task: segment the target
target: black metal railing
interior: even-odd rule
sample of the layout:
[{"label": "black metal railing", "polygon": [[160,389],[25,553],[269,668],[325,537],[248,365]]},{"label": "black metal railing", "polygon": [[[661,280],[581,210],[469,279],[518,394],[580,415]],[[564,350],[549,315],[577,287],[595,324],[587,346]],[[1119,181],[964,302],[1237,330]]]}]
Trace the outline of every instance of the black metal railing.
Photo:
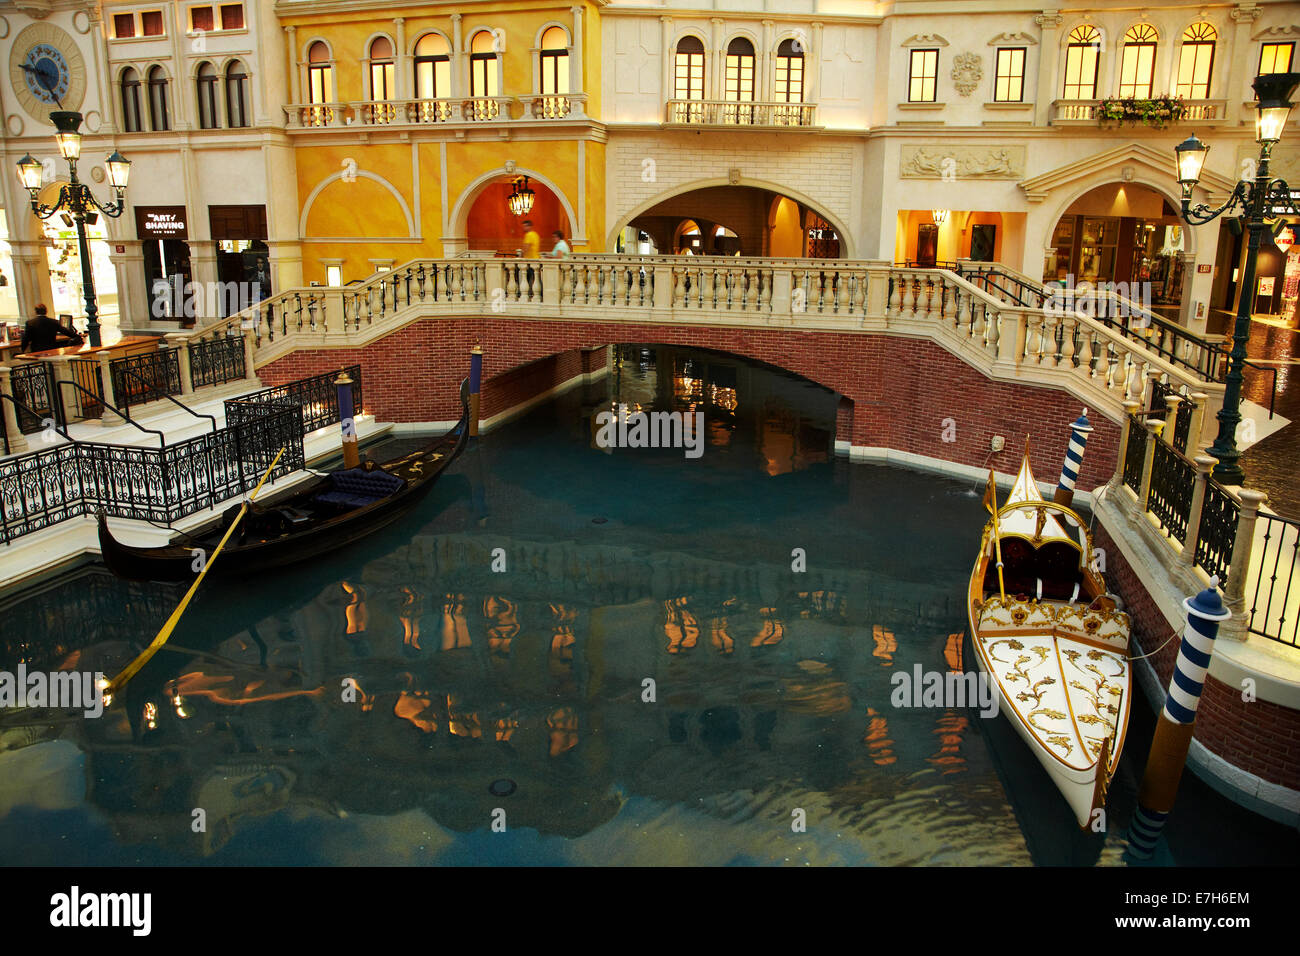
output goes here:
[{"label": "black metal railing", "polygon": [[242,335],[225,335],[189,344],[190,370],[191,383],[194,388],[244,379],[246,374],[244,340]]},{"label": "black metal railing", "polygon": [[1207,484],[1194,558],[1194,563],[1211,575],[1218,575],[1222,586],[1226,586],[1230,576],[1230,567],[1239,515],[1239,503],[1216,482],[1210,480]]},{"label": "black metal railing", "polygon": [[1300,646],[1296,620],[1298,609],[1293,602],[1293,595],[1300,594],[1300,575],[1296,574],[1300,561],[1300,522],[1275,515],[1260,514],[1257,519],[1257,529],[1261,522],[1264,528],[1262,540],[1258,540],[1252,553],[1252,563],[1258,570],[1254,591],[1250,601],[1250,631],[1291,646]]},{"label": "black metal railing", "polygon": [[[329,372],[317,376],[259,390],[225,402],[226,422],[243,421],[260,413],[256,411],[257,406],[281,407],[289,405],[302,407],[303,431],[311,431],[340,422],[336,380],[339,372]],[[353,400],[355,413],[360,415],[363,405],[361,366],[354,365],[343,369],[353,381]]]},{"label": "black metal railing", "polygon": [[302,408],[265,406],[246,420],[184,442],[157,448],[73,442],[0,460],[0,536],[6,542],[72,518],[104,511],[110,516],[167,524],[251,490],[282,447],[285,451],[272,474],[272,480],[304,467]]},{"label": "black metal railing", "polygon": [[73,359],[68,364],[74,388],[64,388],[61,382],[55,385],[56,416],[65,426],[71,420],[77,419],[100,418],[104,409],[103,399],[104,395],[100,362],[92,359]]},{"label": "black metal railing", "polygon": [[129,410],[132,405],[139,405],[168,396],[181,394],[182,388],[178,354],[175,349],[159,349],[113,359],[109,362],[109,366],[115,402],[121,407]]},{"label": "black metal railing", "polygon": [[1127,445],[1124,451],[1123,483],[1136,493],[1140,493],[1147,438],[1147,432],[1143,423],[1138,417],[1130,416]]},{"label": "black metal railing", "polygon": [[18,430],[24,434],[32,434],[43,429],[46,421],[56,419],[57,406],[51,366],[48,362],[33,361],[12,367],[10,378],[14,398],[21,405],[17,410]]},{"label": "black metal railing", "polygon": [[1157,519],[1167,534],[1180,542],[1184,539],[1190,514],[1192,498],[1196,481],[1196,470],[1192,463],[1163,441],[1156,441],[1152,461],[1150,487],[1147,505],[1148,509]]}]

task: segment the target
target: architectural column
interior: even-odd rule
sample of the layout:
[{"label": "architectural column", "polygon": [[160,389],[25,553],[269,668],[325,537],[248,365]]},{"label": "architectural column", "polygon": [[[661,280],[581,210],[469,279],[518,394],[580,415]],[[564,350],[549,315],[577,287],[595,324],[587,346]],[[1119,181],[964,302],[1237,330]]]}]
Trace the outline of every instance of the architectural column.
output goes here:
[{"label": "architectural column", "polygon": [[292,104],[299,104],[303,102],[300,54],[297,41],[297,26],[289,25],[284,28],[286,33],[289,51],[290,96]]},{"label": "architectural column", "polygon": [[[1218,244],[1212,241],[1216,236],[1202,236],[1195,253],[1182,252],[1178,254],[1183,267],[1180,314],[1180,324],[1199,335],[1205,334],[1214,276],[1213,271]],[[1201,273],[1198,268],[1202,264],[1210,266],[1209,271]]]},{"label": "architectural column", "polygon": [[1242,487],[1237,494],[1240,504],[1231,562],[1229,568],[1227,585],[1224,590],[1224,603],[1233,614],[1235,625],[1223,635],[1235,640],[1246,640],[1248,633],[1249,616],[1245,593],[1255,541],[1255,529],[1259,510],[1268,499],[1267,493]]},{"label": "architectural column", "polygon": [[303,286],[303,269],[301,244],[296,240],[272,240],[267,241],[273,285],[272,294],[278,294],[292,288],[299,288]]},{"label": "architectural column", "polygon": [[[217,249],[217,241],[209,239],[191,239],[188,244],[190,252],[191,280],[200,290],[204,290],[202,308],[206,309],[208,299],[206,289],[214,288],[219,279],[216,253]],[[202,314],[195,317],[195,324],[201,326],[217,319],[217,315]]]},{"label": "architectural column", "polygon": [[395,27],[395,37],[396,49],[394,53],[395,75],[395,95],[397,99],[402,100],[412,98],[410,87],[411,80],[409,74],[407,48],[407,40],[404,17],[397,17],[393,20]]},{"label": "architectural column", "polygon": [[[119,129],[117,114],[119,103],[118,97],[115,93],[106,61],[106,50],[102,42],[96,42],[91,44],[93,50],[94,70],[103,93],[101,101],[101,125],[98,134],[113,136]],[[102,25],[103,19],[98,5],[90,5],[85,9],[89,20],[88,36],[99,37],[104,36]]]},{"label": "architectural column", "polygon": [[725,21],[721,18],[710,18],[711,29],[710,40],[711,63],[706,63],[706,73],[707,87],[705,95],[706,99],[719,100],[723,99],[723,75],[725,71],[725,42],[724,29]]},{"label": "architectural column", "polygon": [[[0,412],[4,417],[4,430],[7,437],[8,447],[5,453],[16,454],[27,450],[29,446],[25,435],[20,431],[18,423],[17,410],[11,401],[0,399],[0,403],[3,407]],[[14,398],[11,379],[11,370],[9,366],[0,364],[0,395]]]},{"label": "architectural column", "polygon": [[110,242],[110,259],[113,264],[117,280],[119,309],[119,327],[123,329],[130,328],[142,329],[149,328],[155,312],[153,292],[149,287],[145,272],[141,240],[120,240]]},{"label": "architectural column", "polygon": [[20,324],[33,316],[36,303],[46,303],[51,315],[55,314],[48,262],[46,241],[11,241],[11,258],[14,270],[15,291]]},{"label": "architectural column", "polygon": [[805,87],[804,102],[815,104],[820,91],[822,62],[822,22],[814,22],[812,25],[813,31],[811,43],[813,48],[804,51],[804,69]]},{"label": "architectural column", "polygon": [[461,25],[462,17],[461,13],[452,13],[451,17],[453,28],[452,44],[453,42],[451,81],[451,94],[453,98],[464,97],[468,78],[469,60],[462,47],[462,30]]},{"label": "architectural column", "polygon": [[[1222,85],[1217,92],[1226,99],[1225,115],[1229,127],[1235,127],[1245,120],[1248,126],[1253,125],[1253,115],[1242,115],[1251,111],[1243,105],[1255,98],[1250,85],[1258,65],[1258,56],[1252,60],[1250,53],[1252,28],[1262,14],[1262,8],[1250,3],[1236,5],[1229,14],[1234,23],[1230,35],[1223,38],[1226,49],[1222,60],[1223,71],[1219,81]],[[1215,68],[1218,69],[1219,58],[1216,54]],[[1291,69],[1296,68],[1294,61]]]},{"label": "architectural column", "polygon": [[573,19],[572,24],[570,53],[569,57],[570,89],[571,93],[578,93],[587,92],[584,77],[583,36],[582,18],[584,9],[580,6],[574,6],[569,9]]},{"label": "architectural column", "polygon": [[1039,127],[1046,127],[1051,116],[1052,102],[1055,98],[1056,90],[1055,78],[1060,51],[1060,38],[1058,32],[1063,23],[1063,16],[1058,11],[1046,11],[1034,17],[1034,22],[1040,27],[1038,73],[1034,109],[1034,126]]},{"label": "architectural column", "polygon": [[772,98],[772,80],[774,69],[774,53],[773,49],[774,21],[766,19],[762,21],[763,30],[761,42],[763,47],[757,52],[756,61],[756,69],[760,71],[757,80],[755,98],[761,102],[770,102]]},{"label": "architectural column", "polygon": [[1096,82],[1096,99],[1102,99],[1118,95],[1118,85],[1123,46],[1123,34],[1118,32],[1112,35],[1108,28],[1092,22],[1089,16],[1085,14],[1084,23],[1099,28],[1102,36],[1101,63]]},{"label": "architectural column", "polygon": [[661,85],[662,91],[661,106],[666,107],[667,102],[674,97],[675,89],[674,52],[672,42],[673,18],[669,16],[660,16],[662,47]]}]

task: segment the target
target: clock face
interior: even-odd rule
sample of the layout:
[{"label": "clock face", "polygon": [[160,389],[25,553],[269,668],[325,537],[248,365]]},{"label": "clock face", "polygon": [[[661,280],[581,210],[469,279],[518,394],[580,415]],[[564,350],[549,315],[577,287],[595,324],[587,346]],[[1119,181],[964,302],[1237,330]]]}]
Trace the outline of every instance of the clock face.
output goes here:
[{"label": "clock face", "polygon": [[85,95],[87,78],[84,60],[76,43],[70,35],[52,24],[35,23],[20,32],[14,39],[10,55],[10,81],[17,100],[31,117],[47,122],[49,112],[60,107],[65,110],[79,111]]},{"label": "clock face", "polygon": [[58,49],[47,43],[39,43],[29,49],[23,61],[25,66],[24,73],[28,89],[37,98],[50,105],[56,105],[66,97],[70,87],[70,72],[66,60]]}]

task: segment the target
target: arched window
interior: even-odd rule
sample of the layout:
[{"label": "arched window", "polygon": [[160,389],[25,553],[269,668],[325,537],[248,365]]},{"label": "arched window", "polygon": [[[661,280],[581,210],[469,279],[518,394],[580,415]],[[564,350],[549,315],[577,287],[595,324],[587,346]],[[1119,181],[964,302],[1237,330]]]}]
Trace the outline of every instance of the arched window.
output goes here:
[{"label": "arched window", "polygon": [[1202,22],[1191,25],[1183,32],[1176,88],[1176,94],[1186,99],[1208,99],[1211,80],[1217,31],[1212,25]]},{"label": "arched window", "polygon": [[730,105],[738,103],[752,103],[754,99],[754,83],[755,61],[754,47],[748,39],[737,36],[728,45],[725,60],[724,87],[724,99],[728,104],[724,109],[724,122],[751,125],[755,120],[753,107]]},{"label": "arched window", "polygon": [[1131,27],[1125,32],[1120,74],[1119,93],[1120,97],[1131,97],[1139,99],[1149,99],[1152,94],[1155,57],[1158,38],[1157,32],[1150,24],[1141,23]]},{"label": "arched window", "polygon": [[324,41],[315,41],[308,50],[308,88],[309,104],[324,104],[333,102],[333,80],[329,49]]},{"label": "arched window", "polygon": [[[703,100],[705,71],[704,62],[704,45],[698,37],[685,36],[677,43],[674,64],[674,100]],[[694,104],[678,104],[674,111],[674,122],[701,123],[704,117],[703,106]]]},{"label": "arched window", "polygon": [[200,128],[205,129],[218,128],[217,85],[218,77],[215,67],[209,62],[205,62],[200,65],[197,75],[197,81],[198,119]]},{"label": "arched window", "polygon": [[154,66],[148,71],[147,78],[150,120],[151,129],[155,131],[162,131],[169,130],[168,91],[168,81],[161,66]]},{"label": "arched window", "polygon": [[121,73],[121,91],[123,128],[125,132],[139,132],[143,130],[141,115],[141,85],[138,73],[134,68],[128,67]]},{"label": "arched window", "polygon": [[371,99],[375,101],[385,101],[395,98],[395,66],[393,45],[389,39],[381,36],[376,38],[371,42],[368,55],[370,60],[370,87]]},{"label": "arched window", "polygon": [[794,103],[801,103],[803,99],[804,52],[801,46],[797,46],[795,40],[791,38],[783,41],[778,47],[776,59],[774,99],[779,102]]},{"label": "arched window", "polygon": [[544,95],[566,95],[570,92],[569,73],[569,57],[567,48],[568,38],[564,30],[559,27],[550,27],[543,33],[540,54],[540,65],[541,75],[540,92]]},{"label": "arched window", "polygon": [[247,71],[241,61],[231,61],[226,70],[226,89],[227,121],[230,128],[247,127],[251,125],[249,117],[248,89],[249,83]]},{"label": "arched window", "polygon": [[447,41],[440,34],[430,33],[420,38],[414,49],[415,94],[418,99],[431,99],[450,97],[451,65]]},{"label": "arched window", "polygon": [[1101,40],[1100,31],[1089,25],[1082,25],[1072,30],[1067,39],[1063,100],[1095,99]]},{"label": "arched window", "polygon": [[470,64],[470,96],[475,97],[495,97],[499,95],[499,89],[497,71],[497,53],[492,33],[485,31],[480,31],[472,38]]}]

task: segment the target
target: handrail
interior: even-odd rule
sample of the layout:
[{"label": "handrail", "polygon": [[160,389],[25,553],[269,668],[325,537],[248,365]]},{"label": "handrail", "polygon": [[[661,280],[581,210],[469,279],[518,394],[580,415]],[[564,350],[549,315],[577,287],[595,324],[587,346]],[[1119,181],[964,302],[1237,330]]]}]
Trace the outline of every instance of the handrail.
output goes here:
[{"label": "handrail", "polygon": [[[192,409],[169,394],[164,393],[161,397],[171,402],[193,416],[199,418],[206,418],[211,422],[213,434],[218,430],[217,420],[214,416],[197,412]],[[124,366],[117,369],[122,373],[130,375],[142,384],[149,388],[150,384],[133,370]],[[129,401],[125,406],[129,409]]]},{"label": "handrail", "polygon": [[[166,448],[166,441],[165,436],[162,432],[142,426],[127,414],[109,403],[105,399],[75,382],[64,380],[56,382],[56,386],[72,386],[91,398],[95,403],[100,404],[118,414],[122,419],[131,424],[141,431],[157,435],[160,441],[160,448]],[[62,402],[60,398],[59,410],[66,424],[66,412],[62,407]]]},{"label": "handrail", "polygon": [[[38,412],[10,395],[1,393],[0,396],[7,400],[17,409],[24,411],[43,422],[49,421],[58,432],[69,442],[75,444],[78,440],[72,437],[58,421],[56,417],[50,416],[43,416]],[[9,444],[10,440],[2,415],[0,418],[0,429],[3,433],[4,449],[6,455],[11,453]]]}]

